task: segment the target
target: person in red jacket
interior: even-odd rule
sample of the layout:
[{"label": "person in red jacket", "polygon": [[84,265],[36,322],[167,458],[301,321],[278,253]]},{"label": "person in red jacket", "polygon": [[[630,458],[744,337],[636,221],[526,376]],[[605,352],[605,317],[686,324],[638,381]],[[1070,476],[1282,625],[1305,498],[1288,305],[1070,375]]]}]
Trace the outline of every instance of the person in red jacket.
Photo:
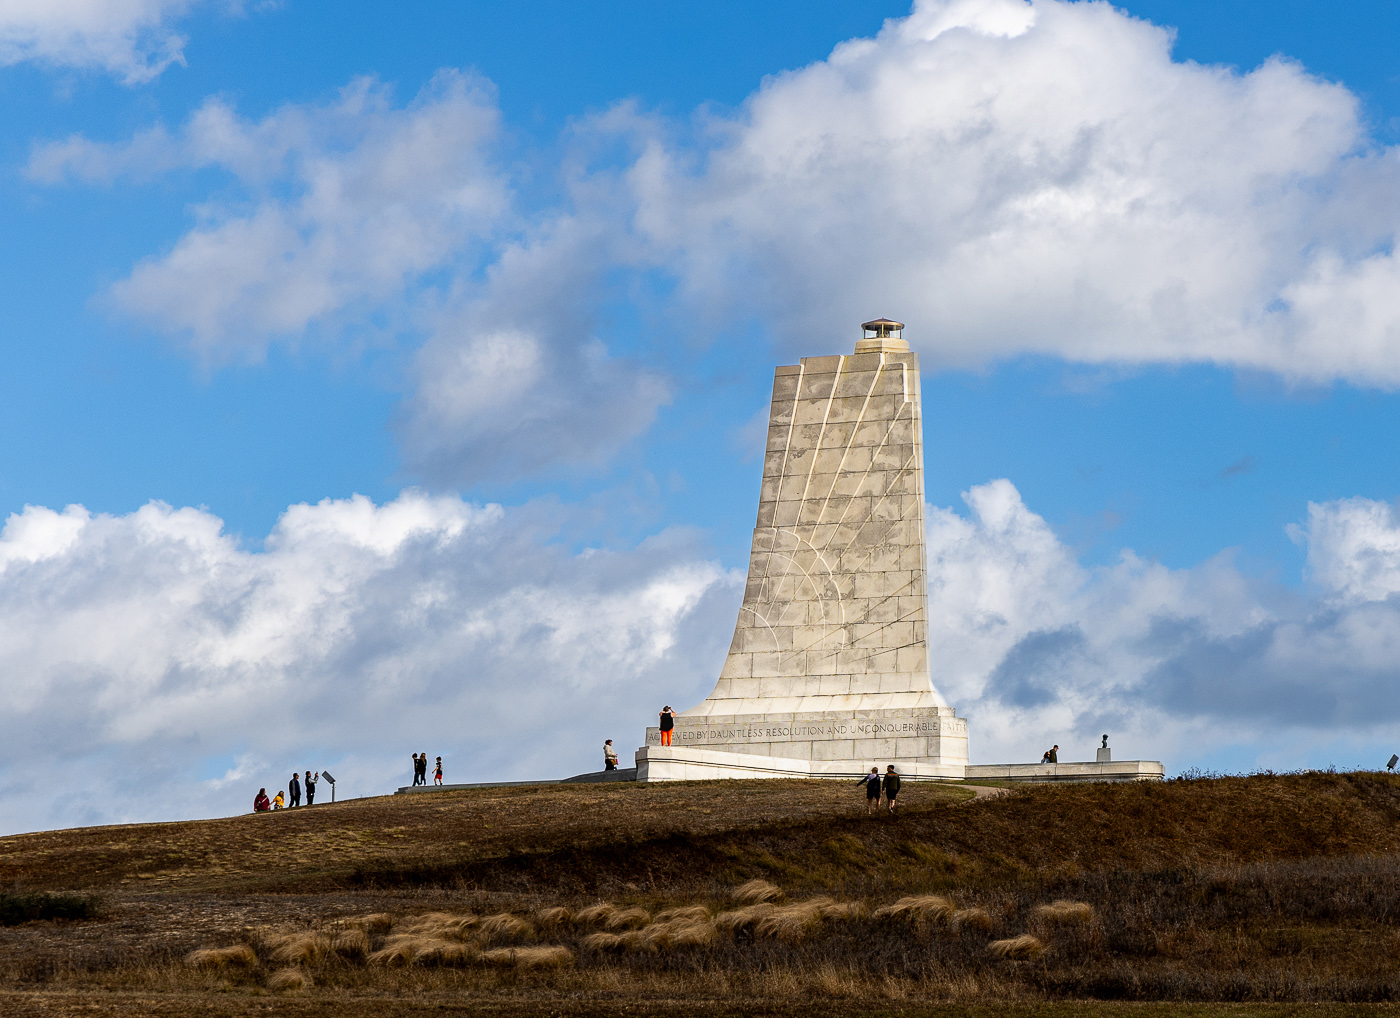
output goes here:
[{"label": "person in red jacket", "polygon": [[254,812],[267,811],[271,810],[271,804],[266,792],[265,788],[260,788],[259,792],[255,798],[254,803]]}]

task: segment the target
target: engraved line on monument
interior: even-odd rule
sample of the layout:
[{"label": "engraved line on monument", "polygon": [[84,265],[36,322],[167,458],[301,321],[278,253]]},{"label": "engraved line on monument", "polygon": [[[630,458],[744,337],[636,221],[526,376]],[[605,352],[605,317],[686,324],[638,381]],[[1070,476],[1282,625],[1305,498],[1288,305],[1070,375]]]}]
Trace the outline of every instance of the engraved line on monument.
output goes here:
[{"label": "engraved line on monument", "polygon": [[[819,548],[792,528],[775,528],[778,534],[786,534],[812,549],[813,554],[826,572],[826,583],[820,585],[813,580],[812,573],[798,562],[795,555],[787,555],[788,564],[778,582],[779,587],[791,573],[792,567],[797,566],[812,585],[812,592],[816,595],[815,600],[822,610],[822,626],[846,625],[846,600],[841,595],[840,585],[836,583],[836,571],[826,559],[825,553],[831,541]],[[832,503],[832,494],[840,480],[841,472],[846,466],[846,461],[855,443],[855,436],[860,432],[861,424],[865,424],[865,416],[885,368],[885,354],[881,354],[881,362],[876,368],[864,400],[861,404],[861,412],[857,414],[849,436],[841,451],[841,458],[832,477],[832,485],[826,492],[826,496],[822,503],[822,508],[813,527],[819,527],[825,519],[827,507]],[[846,365],[846,357],[842,356],[837,361],[836,373],[832,379],[832,390],[827,395],[825,412],[822,417],[822,429],[812,450],[812,465],[808,468],[800,505],[806,503],[812,484],[812,477],[826,437],[826,428],[832,414],[832,406],[841,383],[841,373]],[[836,605],[840,610],[840,623],[832,623],[826,616],[826,598],[821,596],[828,586],[833,589],[836,599]],[[792,649],[792,653],[802,654],[825,642],[829,633],[824,632],[817,640],[805,647]],[[787,614],[797,603],[797,599],[793,599],[783,606],[783,610],[778,617],[778,625],[793,625],[786,622]],[[771,556],[778,551],[774,547],[764,565],[764,581],[769,575],[769,571],[772,561]],[[791,426],[797,419],[797,411],[794,404],[794,412],[788,428],[788,444],[791,448],[792,437]],[[777,633],[773,633],[774,649],[781,653],[781,647],[777,646]],[[770,621],[752,609],[747,609],[766,623]],[[801,384],[796,395],[801,399]],[[777,492],[781,499],[781,482]],[[784,466],[788,457],[784,455]],[[760,591],[764,591],[767,587],[760,587]],[[769,631],[773,630],[773,626],[769,625]]]},{"label": "engraved line on monument", "polygon": [[[817,555],[822,556],[823,565],[827,567],[828,573],[832,578],[832,586],[836,593],[838,605],[842,606],[842,625],[846,623],[844,605],[844,599],[841,594],[839,586],[834,582],[834,572],[821,554],[828,550],[840,527],[845,521],[845,516],[849,511],[852,501],[847,501],[841,516],[832,528],[831,535],[825,545],[820,549],[794,532],[786,528],[774,528],[781,533],[788,533],[795,538],[808,544]],[[818,454],[821,450],[821,442],[824,437],[831,404],[840,381],[841,369],[844,365],[845,357],[842,356],[833,380],[831,392],[828,398],[822,426],[822,432],[814,449],[812,461],[804,487],[804,492],[802,502],[806,502],[806,492],[810,485],[810,479],[815,468]],[[875,373],[875,378],[863,404],[860,414],[842,451],[842,467],[853,444],[860,425],[864,423],[864,417],[868,407],[870,399],[884,370],[885,364],[885,358],[881,354],[881,363]],[[891,422],[872,454],[871,465],[866,468],[862,474],[860,482],[857,486],[857,492],[864,485],[870,474],[873,467],[875,455],[884,449],[899,420],[898,414]],[[823,519],[833,491],[840,476],[840,466],[833,475],[832,488],[828,492],[824,501],[822,511],[816,523],[807,525],[815,527],[823,525]],[[788,556],[789,564],[782,577],[777,578],[779,585],[790,572],[792,565],[796,564],[792,557]],[[768,579],[771,566],[771,556],[765,563],[765,569],[764,580]],[[907,391],[907,370],[901,372],[903,386]],[[787,445],[790,450],[791,436],[791,421]],[[766,591],[771,589],[766,584],[760,589]],[[784,464],[787,460],[787,450],[785,450]],[[795,422],[797,414],[794,410],[793,421]],[[909,405],[906,397],[903,405]],[[778,495],[781,496],[781,481]],[[849,549],[850,543],[842,552]],[[898,473],[903,474],[903,469]],[[798,394],[800,397],[800,386]]]},{"label": "engraved line on monument", "polygon": [[[845,599],[841,595],[839,586],[834,582],[834,571],[823,553],[828,548],[851,505],[847,502],[840,519],[830,530],[830,537],[826,545],[820,549],[799,534],[787,528],[774,529],[808,546],[827,574],[828,582],[819,584],[810,572],[792,555],[784,555],[788,560],[787,568],[779,579],[779,583],[791,573],[792,566],[796,565],[808,581],[822,614],[822,634],[814,641],[803,647],[794,646],[789,653],[804,653],[826,643],[830,638],[833,622],[829,619],[826,604],[827,599],[821,595],[828,586],[835,591],[843,629],[838,635],[845,637],[844,628],[847,624]],[[850,437],[843,445],[841,460],[833,477],[833,482],[825,497],[822,510],[814,526],[821,526],[823,521],[838,479],[848,457],[860,427],[864,423],[869,404],[884,372],[886,359],[883,353],[873,375],[871,386],[863,399],[861,409],[853,425]],[[812,465],[809,469],[804,492],[804,502],[807,498],[815,471],[816,457],[821,451],[830,421],[830,410],[841,380],[845,358],[841,357],[838,363],[840,367],[833,377],[832,388],[828,395],[824,415],[822,432],[814,449]],[[887,591],[883,596],[873,599],[860,619],[852,620],[853,624],[859,624],[862,619],[868,619],[871,613],[894,597],[898,597],[916,584],[912,578],[894,592]],[[746,606],[741,610],[746,610],[765,624],[774,643],[774,650],[781,656],[784,652],[772,622],[762,613]],[[917,618],[922,611],[916,607],[912,612],[882,623],[870,623],[878,627],[867,636],[875,636],[891,626]],[[898,424],[907,419],[912,423],[912,414],[906,419],[901,412],[886,430],[875,450],[875,455],[884,449]],[[908,371],[901,362],[901,388],[904,394],[901,410],[909,406],[908,391]],[[913,453],[894,474],[895,483],[909,472],[916,459]],[[783,610],[777,621],[780,626],[786,624],[788,612],[800,606],[797,602],[790,600],[784,603]],[[903,646],[914,646],[920,641],[914,641],[892,648],[878,648],[858,660],[868,660],[880,653]],[[785,463],[790,450],[791,432],[795,425],[796,415],[795,411],[789,423],[788,449],[785,449]],[[872,513],[889,496],[889,484],[886,489],[872,505]],[[858,572],[875,552],[876,548],[872,547],[871,551],[857,568],[842,572]],[[765,575],[771,571],[771,554],[780,552],[776,547],[765,561]],[[867,467],[862,476],[862,485],[874,466],[873,457],[871,466]],[[768,591],[769,597],[777,597],[776,592]],[[843,551],[848,549],[854,542],[854,538]],[[843,639],[840,645],[848,645],[847,641]],[[800,382],[799,389],[795,395],[800,397]]]},{"label": "engraved line on monument", "polygon": [[[798,542],[808,546],[826,571],[829,582],[818,585],[808,569],[797,562],[795,554],[786,554],[787,563],[783,573],[776,581],[779,588],[795,566],[801,570],[813,589],[814,598],[821,609],[823,627],[829,627],[833,624],[827,619],[826,599],[822,595],[828,585],[834,590],[843,626],[845,621],[845,608],[832,569],[821,553],[826,549],[818,549],[808,540],[792,530],[774,526],[775,533],[791,535]],[[802,496],[798,501],[799,508],[807,499],[811,481],[824,440],[833,402],[839,386],[846,358],[839,355],[837,366],[826,401],[821,428],[804,483]],[[793,432],[798,415],[797,409],[802,400],[802,391],[805,380],[805,365],[800,365],[797,385],[793,400],[793,412],[790,418],[784,452],[782,473],[778,481],[777,502],[781,503],[782,489],[787,476],[786,467],[791,452]],[[770,594],[770,603],[776,602],[776,595],[769,583],[773,556],[782,553],[774,546],[765,559],[763,581],[760,585],[760,595]],[[782,654],[781,642],[767,617],[749,607],[748,611],[765,622],[774,640],[774,651]],[[786,602],[777,621],[779,625],[792,625],[785,622],[786,616],[799,600],[795,596]],[[824,633],[818,642],[823,642],[828,634]],[[850,436],[853,442],[855,432]]]}]

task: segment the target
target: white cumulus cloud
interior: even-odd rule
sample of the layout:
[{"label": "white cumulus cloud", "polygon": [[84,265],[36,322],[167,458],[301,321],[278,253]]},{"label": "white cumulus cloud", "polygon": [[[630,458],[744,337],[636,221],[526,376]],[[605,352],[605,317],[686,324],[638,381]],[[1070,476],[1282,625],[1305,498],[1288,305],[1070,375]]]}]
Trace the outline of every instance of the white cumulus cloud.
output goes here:
[{"label": "white cumulus cloud", "polygon": [[967,492],[968,516],[935,508],[929,522],[931,640],[934,682],[970,719],[975,761],[1033,760],[1054,741],[1085,757],[1103,731],[1114,733],[1120,756],[1165,758],[1181,767],[1233,746],[1254,754],[1280,753],[1295,766],[1307,761],[1306,748],[1333,740],[1384,743],[1400,716],[1390,691],[1400,676],[1400,599],[1389,596],[1400,589],[1400,524],[1389,505],[1356,498],[1309,507],[1308,524],[1293,531],[1306,546],[1316,591],[1303,594],[1240,574],[1226,552],[1191,569],[1170,569],[1125,551],[1111,566],[1088,568],[1078,563],[1044,520],[1025,506],[1014,486],[1002,479]]},{"label": "white cumulus cloud", "polygon": [[250,200],[200,207],[199,222],[166,253],[143,261],[110,293],[117,306],[163,331],[184,336],[205,361],[257,359],[272,338],[296,339],[309,328],[354,327],[356,319],[377,312],[423,274],[458,259],[494,227],[509,205],[508,188],[490,160],[499,125],[493,91],[486,82],[455,72],[442,72],[405,108],[393,105],[388,89],[368,78],[353,82],[328,106],[288,106],[255,123],[243,119],[221,99],[209,99],[174,137],[158,126],[120,144],[104,144],[77,137],[36,147],[28,167],[32,178],[51,183],[67,178],[103,181],[185,167],[219,167],[236,176]]},{"label": "white cumulus cloud", "polygon": [[844,42],[825,61],[768,79],[733,117],[703,123],[712,142],[699,153],[656,139],[632,170],[637,227],[698,304],[770,320],[790,345],[882,313],[910,322],[910,338],[939,363],[975,364],[1031,352],[1090,362],[1158,363],[1203,362],[1262,369],[1292,378],[1341,379],[1390,386],[1400,383],[1400,301],[1394,243],[1400,224],[1400,158],[1372,141],[1351,92],[1282,57],[1249,71],[1172,60],[1173,33],[1100,2],[997,0],[919,0],[909,18],[890,20],[876,38]]},{"label": "white cumulus cloud", "polygon": [[108,71],[129,84],[150,81],[173,63],[184,63],[183,48],[187,40],[171,27],[197,0],[0,0],[0,65],[32,60],[44,65]]}]

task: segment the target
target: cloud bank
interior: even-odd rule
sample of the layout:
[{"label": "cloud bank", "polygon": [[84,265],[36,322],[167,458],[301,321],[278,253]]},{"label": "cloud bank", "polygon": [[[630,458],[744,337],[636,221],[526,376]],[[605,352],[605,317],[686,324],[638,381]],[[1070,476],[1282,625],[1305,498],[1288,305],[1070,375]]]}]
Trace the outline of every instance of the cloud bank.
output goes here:
[{"label": "cloud bank", "polygon": [[529,508],[510,510],[410,492],[380,507],[361,497],[290,507],[258,553],[242,549],[207,511],[153,504],[122,517],[30,507],[8,519],[0,543],[0,823],[1,830],[244,812],[258,787],[284,784],[293,769],[333,769],[342,794],[380,794],[402,783],[410,751],[444,755],[449,779],[500,780],[597,770],[603,738],[638,741],[656,695],[701,696],[728,644],[722,621],[743,582],[702,558],[684,533],[663,533],[629,550],[570,552],[550,542],[556,520]]},{"label": "cloud bank", "polygon": [[[1400,596],[1400,519],[1391,505],[1358,498],[1308,506],[1308,523],[1291,531],[1307,547],[1310,584],[1303,593],[1241,575],[1227,551],[1191,569],[1174,570],[1124,551],[1112,567],[1082,568],[1044,520],[1026,508],[1014,486],[1004,480],[974,488],[965,495],[969,517],[935,509],[930,520],[930,612],[935,681],[969,719],[979,759],[1032,760],[1053,741],[1087,752],[1100,732],[1113,732],[1121,755],[1159,756],[1183,767],[1225,747],[1256,754],[1286,746],[1294,734],[1306,746],[1325,739],[1385,742],[1400,714],[1390,693],[1400,674]],[[1293,754],[1292,765],[1307,762],[1305,754]]]},{"label": "cloud bank", "polygon": [[[494,780],[564,775],[595,768],[604,737],[630,753],[661,702],[695,703],[708,693],[728,645],[744,577],[705,559],[691,535],[667,531],[626,550],[571,552],[551,540],[561,520],[535,505],[507,509],[409,491],[380,507],[361,497],[290,507],[260,552],[243,549],[207,511],[153,504],[122,517],[30,507],[9,518],[0,539],[0,828],[8,831],[74,824],[221,814],[247,810],[258,787],[282,784],[293,770],[333,768],[343,794],[380,794],[403,782],[410,751],[444,755],[449,779]],[[1400,670],[1400,517],[1391,506],[1358,498],[1312,506],[1295,535],[1307,545],[1311,586],[1305,595],[1241,575],[1225,553],[1192,569],[1173,570],[1125,552],[1112,567],[1084,568],[1007,480],[969,490],[966,515],[935,507],[929,521],[931,640],[934,682],[969,721],[974,761],[1034,760],[1053,740],[1081,758],[1106,730],[1121,756],[1162,758],[1176,771],[1225,746],[1263,755],[1294,735],[1302,745],[1330,738],[1381,744],[1400,714],[1390,690]]]},{"label": "cloud bank", "polygon": [[876,38],[845,42],[825,61],[766,80],[736,115],[706,125],[715,142],[699,152],[656,140],[632,169],[637,226],[696,302],[773,319],[788,348],[882,311],[911,323],[910,336],[935,363],[974,365],[1033,352],[1077,361],[1139,364],[1201,362],[1260,369],[1292,378],[1393,386],[1400,380],[1400,270],[1393,250],[1400,221],[1400,157],[1372,141],[1353,94],[1277,57],[1248,72],[1172,60],[1173,33],[1096,1],[920,0],[908,18],[888,22]]}]

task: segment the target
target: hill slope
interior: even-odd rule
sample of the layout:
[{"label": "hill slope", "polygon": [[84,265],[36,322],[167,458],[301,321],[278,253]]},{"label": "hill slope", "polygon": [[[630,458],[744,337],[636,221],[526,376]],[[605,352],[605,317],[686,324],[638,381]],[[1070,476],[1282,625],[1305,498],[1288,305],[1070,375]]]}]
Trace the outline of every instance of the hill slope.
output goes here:
[{"label": "hill slope", "polygon": [[[934,1001],[1050,1001],[1070,999],[1400,1001],[1400,976],[1391,960],[1400,946],[1400,779],[1370,774],[1307,774],[1151,784],[1035,787],[972,803],[966,787],[907,785],[899,817],[866,817],[859,791],[843,783],[780,781],[505,788],[390,797],[223,820],[55,831],[0,839],[0,887],[102,894],[103,918],[85,922],[36,922],[0,930],[0,975],[20,996],[0,999],[0,1010],[41,1005],[51,1014],[105,1002],[150,1013],[181,1013],[208,992],[231,1014],[281,980],[312,984],[293,993],[303,1013],[379,1014],[444,1000],[515,1011],[646,1005],[684,997],[690,1009],[723,1010],[738,1001],[863,1000],[919,1009]],[[787,897],[746,912],[732,889],[757,878]],[[190,967],[184,956],[201,946],[242,950],[246,963]],[[688,934],[665,911],[688,906]],[[1035,946],[998,948],[1018,936],[1034,937]],[[603,899],[614,913],[586,912]]]}]

